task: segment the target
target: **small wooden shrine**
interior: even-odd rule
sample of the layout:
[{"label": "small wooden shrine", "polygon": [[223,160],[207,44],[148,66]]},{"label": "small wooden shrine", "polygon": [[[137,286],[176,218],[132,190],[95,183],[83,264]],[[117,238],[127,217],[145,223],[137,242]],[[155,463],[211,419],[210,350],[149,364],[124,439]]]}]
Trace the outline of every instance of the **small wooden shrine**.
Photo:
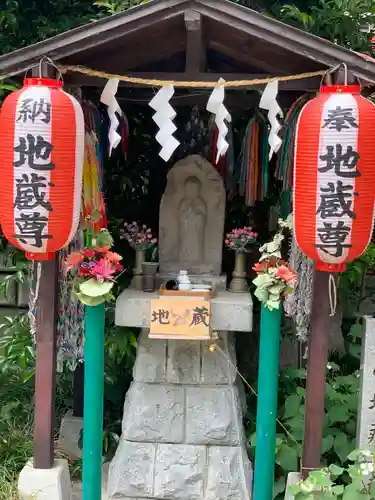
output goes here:
[{"label": "small wooden shrine", "polygon": [[[120,294],[116,307],[116,324],[142,328],[134,372],[134,380],[127,394],[123,419],[123,434],[110,470],[108,493],[117,498],[154,498],[173,500],[221,499],[250,500],[252,484],[252,467],[247,456],[241,419],[244,408],[236,379],[236,359],[232,332],[251,332],[253,324],[251,295],[245,292],[235,294],[227,290],[226,276],[222,272],[222,253],[226,196],[223,175],[201,154],[191,156],[189,150],[181,162],[171,161],[164,197],[160,202],[159,232],[160,244],[160,281],[186,268],[199,284],[209,284],[216,293],[196,304],[204,307],[210,319],[209,329],[203,322],[193,340],[175,340],[179,333],[169,325],[166,332],[161,322],[149,335],[150,324],[158,315],[157,300],[163,300],[164,310],[172,314],[174,298],[161,297],[159,291],[148,293],[131,286]],[[225,104],[229,111],[258,108],[264,78],[274,78],[279,84],[278,103],[289,111],[284,122],[295,121],[307,93],[318,92],[323,73],[343,62],[369,92],[375,85],[375,61],[227,0],[151,0],[142,5],[64,33],[47,40],[0,57],[0,75],[20,79],[31,66],[47,56],[62,74],[65,86],[75,91],[80,88],[99,97],[108,79],[119,77],[118,103],[123,97],[147,106],[154,95],[155,80],[165,87],[174,83],[178,89],[171,99],[172,106],[206,106],[214,81],[256,81],[250,85],[225,88]],[[39,318],[37,336],[37,363],[35,468],[48,469],[53,464],[52,429],[57,311],[56,304],[58,268],[55,261],[42,263],[39,297],[41,313]],[[250,121],[242,156],[246,165],[255,158],[254,149],[264,159],[264,165],[255,176],[247,168],[240,168],[236,183],[249,206],[266,194],[269,175],[267,133],[261,151],[259,144],[260,125]],[[286,192],[291,186],[291,169],[278,159],[273,170]],[[211,353],[209,343],[204,341],[209,330],[213,330],[219,350]],[[193,322],[196,305],[186,307],[186,318]],[[291,142],[285,142],[281,154],[292,157]]]}]

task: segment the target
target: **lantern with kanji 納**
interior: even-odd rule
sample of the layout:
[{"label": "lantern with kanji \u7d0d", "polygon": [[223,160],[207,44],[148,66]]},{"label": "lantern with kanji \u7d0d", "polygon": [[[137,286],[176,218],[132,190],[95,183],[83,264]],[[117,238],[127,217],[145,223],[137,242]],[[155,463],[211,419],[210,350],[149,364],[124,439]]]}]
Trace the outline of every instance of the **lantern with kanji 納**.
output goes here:
[{"label": "lantern with kanji \u7d0d", "polygon": [[84,120],[81,106],[76,99],[62,90],[62,81],[39,78],[25,78],[23,87],[9,95],[4,101],[0,116],[0,165],[1,171],[0,194],[0,223],[4,235],[12,245],[26,252],[28,258],[38,260],[46,260],[52,257],[55,252],[67,246],[76,233],[80,218],[83,161],[84,155]]},{"label": "lantern with kanji \u7d0d", "polygon": [[375,107],[370,101],[360,95],[360,86],[322,86],[319,95],[305,105],[300,114],[296,132],[294,176],[294,226],[296,239],[301,251],[314,261],[318,270],[332,272],[341,272],[345,270],[345,263],[352,261],[364,252],[371,238],[373,226],[375,182]]}]

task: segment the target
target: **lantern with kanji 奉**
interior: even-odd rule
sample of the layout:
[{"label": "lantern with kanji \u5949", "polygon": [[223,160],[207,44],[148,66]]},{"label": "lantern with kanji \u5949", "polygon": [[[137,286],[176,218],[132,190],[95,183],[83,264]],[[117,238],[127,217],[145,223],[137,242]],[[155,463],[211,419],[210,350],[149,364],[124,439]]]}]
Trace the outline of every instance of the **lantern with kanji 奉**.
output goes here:
[{"label": "lantern with kanji \u5949", "polygon": [[375,107],[370,101],[360,95],[360,86],[323,86],[316,98],[308,102],[302,110],[299,119],[296,132],[294,176],[294,224],[296,239],[301,251],[314,261],[318,270],[332,272],[341,272],[345,270],[345,263],[352,261],[364,252],[371,238],[373,226],[375,182]]},{"label": "lantern with kanji \u5949", "polygon": [[80,218],[83,161],[84,155],[84,120],[81,106],[75,98],[63,91],[61,81],[38,78],[25,78],[23,88],[10,94],[4,101],[0,116],[0,165],[1,171],[0,194],[0,219],[2,231],[10,243],[20,249],[25,251],[28,258],[38,260],[49,260],[55,252],[67,246],[76,233]]}]

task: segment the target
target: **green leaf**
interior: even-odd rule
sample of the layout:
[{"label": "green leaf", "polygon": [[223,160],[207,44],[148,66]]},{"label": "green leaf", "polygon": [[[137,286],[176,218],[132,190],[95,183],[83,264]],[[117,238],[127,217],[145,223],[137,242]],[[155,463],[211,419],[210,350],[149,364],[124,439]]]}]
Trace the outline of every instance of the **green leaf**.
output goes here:
[{"label": "green leaf", "polygon": [[286,483],[286,478],[284,477],[282,477],[274,483],[273,495],[273,499],[275,499],[277,496],[285,491]]},{"label": "green leaf", "polygon": [[329,466],[329,470],[333,475],[338,476],[342,475],[344,471],[344,469],[343,468],[338,466],[334,464],[332,464]]},{"label": "green leaf", "polygon": [[93,297],[91,297],[82,293],[83,292],[79,292],[76,294],[78,299],[79,300],[84,304],[92,307],[101,304],[106,301],[105,296]]},{"label": "green leaf", "polygon": [[344,486],[342,485],[336,485],[338,486],[333,486],[332,488],[332,492],[336,495],[338,496],[343,494],[344,490]]},{"label": "green leaf", "polygon": [[114,286],[114,282],[105,281],[101,283],[92,278],[84,282],[79,285],[80,291],[85,295],[91,297],[97,297],[105,295],[109,293]]},{"label": "green leaf", "polygon": [[275,309],[279,309],[280,305],[280,299],[279,301],[275,301],[269,300],[266,302],[266,306],[271,310]]},{"label": "green leaf", "polygon": [[331,435],[325,436],[322,441],[322,452],[323,454],[330,450],[333,447],[334,443],[334,436]]},{"label": "green leaf", "polygon": [[300,407],[301,407],[302,398],[300,395],[296,394],[290,394],[292,395],[288,396],[285,402],[284,417],[285,419],[290,418],[291,418],[297,415]]},{"label": "green leaf", "polygon": [[345,461],[348,455],[352,449],[352,444],[348,440],[347,436],[343,433],[339,433],[335,438],[334,446],[334,450],[339,457],[342,462],[346,462]]},{"label": "green leaf", "polygon": [[344,404],[337,404],[331,408],[328,413],[328,418],[330,423],[333,424],[339,422],[346,422],[349,416],[349,410],[348,405]]},{"label": "green leaf", "polygon": [[356,323],[351,326],[348,336],[353,340],[360,339],[361,339],[363,334],[363,327],[360,323]]},{"label": "green leaf", "polygon": [[268,291],[265,289],[257,288],[254,293],[254,294],[258,299],[260,302],[265,303],[267,302],[269,295]]},{"label": "green leaf", "polygon": [[290,472],[298,470],[298,456],[297,451],[293,448],[284,443],[279,448],[278,452],[276,456],[276,463],[280,465],[285,471]]}]

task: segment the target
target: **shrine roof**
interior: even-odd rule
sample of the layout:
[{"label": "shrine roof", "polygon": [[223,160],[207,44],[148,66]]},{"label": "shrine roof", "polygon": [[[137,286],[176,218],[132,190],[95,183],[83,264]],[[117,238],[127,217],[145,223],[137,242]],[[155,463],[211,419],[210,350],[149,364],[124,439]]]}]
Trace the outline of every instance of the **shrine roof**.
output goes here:
[{"label": "shrine roof", "polygon": [[[151,0],[144,4],[71,30],[46,40],[10,53],[0,57],[0,74],[12,76],[21,74],[44,55],[61,64],[80,65],[111,73],[141,76],[152,75],[156,78],[173,79],[179,75],[183,79],[215,79],[220,74],[227,79],[247,79],[265,76],[279,76],[318,71],[343,63],[362,80],[375,83],[375,64],[373,60],[260,13],[227,0]],[[90,85],[102,84],[100,79],[70,72],[65,79],[67,84]],[[289,89],[301,89],[318,88],[320,77],[302,81],[288,82]]]}]

